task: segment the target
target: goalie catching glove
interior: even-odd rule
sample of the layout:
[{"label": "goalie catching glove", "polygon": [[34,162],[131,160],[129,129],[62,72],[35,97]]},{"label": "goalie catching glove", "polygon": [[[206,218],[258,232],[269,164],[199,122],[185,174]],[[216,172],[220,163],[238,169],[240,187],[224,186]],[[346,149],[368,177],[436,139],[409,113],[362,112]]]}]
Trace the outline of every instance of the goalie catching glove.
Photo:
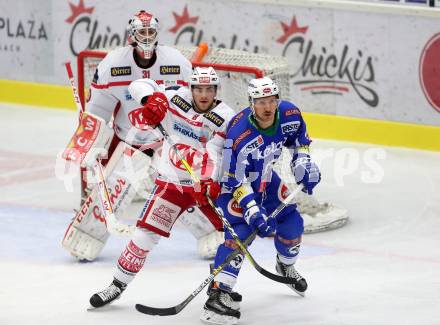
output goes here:
[{"label": "goalie catching glove", "polygon": [[313,194],[313,188],[320,182],[321,178],[321,174],[319,169],[317,165],[313,162],[308,154],[303,153],[299,153],[294,156],[291,165],[292,172],[295,178],[296,183],[305,185],[303,191],[309,194]]}]

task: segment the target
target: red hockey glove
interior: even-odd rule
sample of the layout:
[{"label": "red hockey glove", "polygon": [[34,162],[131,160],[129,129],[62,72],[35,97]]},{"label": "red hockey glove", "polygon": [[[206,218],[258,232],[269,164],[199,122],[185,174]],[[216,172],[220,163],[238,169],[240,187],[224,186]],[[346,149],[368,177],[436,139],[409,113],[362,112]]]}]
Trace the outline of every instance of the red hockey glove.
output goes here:
[{"label": "red hockey glove", "polygon": [[159,124],[164,118],[167,110],[168,110],[169,106],[168,100],[164,94],[159,92],[154,92],[152,95],[148,96],[148,101],[144,104],[144,108],[142,112],[145,123],[152,126]]},{"label": "red hockey glove", "polygon": [[146,129],[150,126],[154,126],[159,124],[164,118],[169,106],[168,100],[164,94],[160,92],[154,92],[153,94],[147,97],[146,98],[146,102],[142,101],[143,107],[136,109],[129,113],[129,118],[132,124],[136,127],[142,130]]},{"label": "red hockey glove", "polygon": [[205,180],[201,181],[200,191],[195,190],[194,193],[194,197],[199,206],[204,206],[209,204],[207,197],[208,195],[213,201],[217,199],[220,194],[221,188],[220,184],[216,182],[211,179],[207,179],[209,180]]}]

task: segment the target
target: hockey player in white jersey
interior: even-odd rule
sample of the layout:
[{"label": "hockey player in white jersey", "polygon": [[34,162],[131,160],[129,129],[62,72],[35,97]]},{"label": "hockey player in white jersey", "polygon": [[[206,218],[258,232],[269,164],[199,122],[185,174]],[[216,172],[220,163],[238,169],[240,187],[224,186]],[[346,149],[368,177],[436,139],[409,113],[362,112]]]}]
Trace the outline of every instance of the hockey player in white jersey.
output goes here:
[{"label": "hockey player in white jersey", "polygon": [[[208,203],[206,195],[214,199],[220,194],[220,187],[218,183],[220,164],[227,125],[234,112],[230,107],[215,98],[220,80],[212,67],[208,68],[195,68],[189,83],[190,89],[183,87],[176,90],[167,90],[164,95],[152,79],[143,79],[135,81],[130,85],[129,90],[134,99],[143,105],[137,109],[139,118],[136,127],[141,128],[161,124],[171,140],[165,139],[158,163],[158,176],[154,187],[137,222],[135,233],[118,260],[113,282],[104,290],[95,294],[89,299],[92,307],[101,307],[118,298],[142,267],[148,254],[156,245],[161,237],[168,237],[175,221],[188,208],[199,206],[201,212],[206,215],[217,213]],[[180,155],[184,156],[186,161],[201,180],[201,186],[196,188],[191,176],[184,167]],[[216,229],[223,229],[220,219]]]},{"label": "hockey player in white jersey", "polygon": [[[80,124],[68,147],[66,157],[79,152],[82,160],[83,171],[94,164],[97,158],[110,158],[109,164],[106,159],[101,160],[106,167],[107,183],[111,193],[112,202],[117,217],[130,204],[137,192],[145,192],[146,183],[151,179],[152,170],[150,158],[155,150],[162,146],[162,135],[147,126],[141,130],[135,127],[138,118],[136,110],[139,106],[128,92],[128,86],[132,81],[142,78],[149,78],[155,80],[157,84],[167,87],[187,84],[192,71],[191,63],[176,49],[158,44],[158,21],[151,13],[141,10],[130,19],[127,28],[129,45],[110,51],[97,67],[91,86],[90,94],[85,111],[81,113]],[[84,191],[80,208],[66,232],[62,244],[72,255],[80,259],[94,260],[100,253],[109,236],[98,202],[96,188],[90,192]],[[199,252],[203,258],[212,256],[213,250],[207,243],[213,242],[212,246],[216,248],[219,236],[213,227],[219,220],[207,221],[205,217],[198,215],[184,218],[184,223],[199,240]],[[84,171],[82,174],[83,188],[87,188]],[[91,123],[97,127],[90,132],[86,132]],[[130,169],[135,170],[127,180]],[[130,165],[125,162],[131,159]]]}]

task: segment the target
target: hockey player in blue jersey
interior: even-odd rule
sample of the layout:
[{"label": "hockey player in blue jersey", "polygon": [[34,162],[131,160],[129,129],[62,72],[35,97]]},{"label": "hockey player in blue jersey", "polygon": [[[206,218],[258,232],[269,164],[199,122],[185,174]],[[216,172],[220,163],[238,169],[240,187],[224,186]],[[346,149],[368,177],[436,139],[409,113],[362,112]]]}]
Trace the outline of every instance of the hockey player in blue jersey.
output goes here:
[{"label": "hockey player in blue jersey", "polygon": [[[288,194],[288,188],[273,169],[273,165],[280,156],[283,146],[292,152],[291,168],[297,184],[304,184],[304,191],[310,194],[321,178],[319,168],[309,157],[309,145],[311,141],[307,135],[306,126],[300,111],[293,103],[279,99],[279,87],[269,78],[251,79],[248,89],[250,106],[237,114],[228,125],[223,158],[223,166],[222,193],[216,203],[221,209],[239,237],[243,241],[257,228],[259,237],[266,237],[274,234],[274,241],[276,252],[276,269],[279,274],[296,279],[295,283],[288,286],[303,297],[307,287],[307,282],[296,270],[294,266],[298,256],[303,232],[303,221],[294,204],[286,206],[276,218],[267,218]],[[240,316],[237,293],[232,292],[245,256],[239,255],[217,275],[213,284],[208,291],[209,298],[205,304],[201,320],[208,323],[219,324],[236,324]],[[225,242],[219,246],[215,260],[215,267],[221,264],[237,246],[230,233],[225,228]]]}]

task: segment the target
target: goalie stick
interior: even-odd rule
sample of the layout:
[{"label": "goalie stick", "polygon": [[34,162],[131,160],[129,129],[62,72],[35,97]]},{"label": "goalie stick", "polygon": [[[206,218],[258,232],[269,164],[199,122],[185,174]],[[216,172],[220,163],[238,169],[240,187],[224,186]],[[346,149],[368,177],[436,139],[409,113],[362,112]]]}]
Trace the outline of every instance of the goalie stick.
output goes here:
[{"label": "goalie stick", "polygon": [[[178,314],[182,310],[203,290],[205,286],[212,282],[215,276],[241,252],[241,248],[239,247],[230,254],[224,262],[215,269],[212,272],[186,299],[177,305],[170,307],[160,308],[147,306],[142,304],[136,304],[135,306],[136,310],[144,314],[152,315],[165,316],[169,316]],[[288,205],[303,187],[301,184],[300,186],[293,191],[288,197],[286,197],[272,213],[269,217],[276,217],[286,205]],[[250,236],[242,243],[244,247],[247,247],[253,240],[256,236],[258,230],[254,230]]]},{"label": "goalie stick", "polygon": [[[214,210],[222,220],[227,229],[231,234],[235,241],[249,260],[250,262],[257,271],[264,276],[274,281],[286,284],[292,284],[296,281],[294,278],[290,278],[278,275],[270,272],[265,269],[258,264],[249,252],[237,235],[228,220],[224,216],[222,212],[216,207],[212,201],[209,196],[207,196],[209,204]],[[200,180],[194,172],[191,167],[185,159],[182,154],[172,140],[167,132],[159,122],[157,127],[174,150],[182,163],[194,182],[200,185]],[[293,193],[297,193],[296,191]]]},{"label": "goalie stick", "polygon": [[[113,212],[113,209],[111,204],[109,192],[106,184],[104,175],[101,164],[99,160],[94,163],[93,170],[94,174],[97,180],[98,192],[99,200],[100,198],[101,207],[104,213],[107,228],[110,233],[118,235],[131,235],[134,231],[135,227],[121,223],[118,221]],[[75,103],[79,112],[83,112],[84,110],[81,103],[79,98],[77,89],[75,85],[75,81],[71,67],[70,62],[65,63],[65,64]]]}]

